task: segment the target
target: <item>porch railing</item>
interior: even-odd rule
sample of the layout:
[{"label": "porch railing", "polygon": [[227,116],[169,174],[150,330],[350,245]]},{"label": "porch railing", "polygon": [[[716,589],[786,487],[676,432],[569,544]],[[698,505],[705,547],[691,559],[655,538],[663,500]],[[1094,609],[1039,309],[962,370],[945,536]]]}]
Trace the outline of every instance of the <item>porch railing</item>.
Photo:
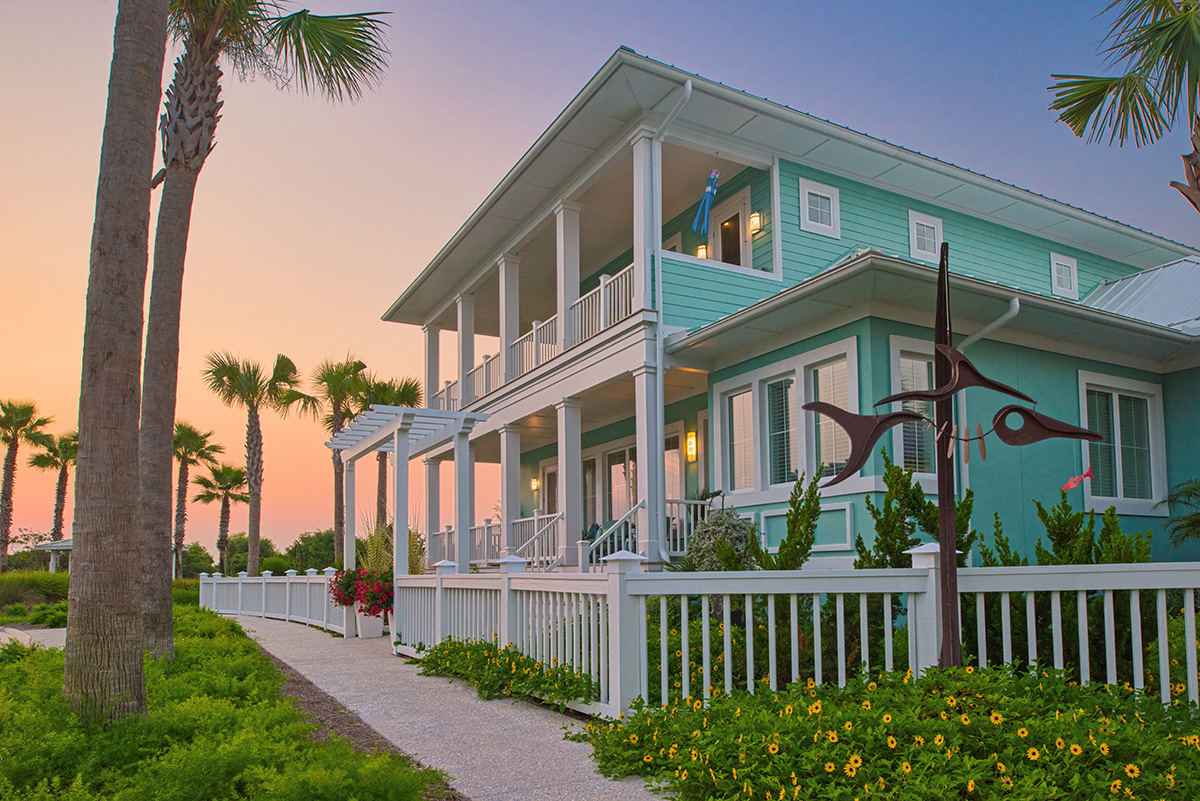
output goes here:
[{"label": "porch railing", "polygon": [[560,563],[561,526],[562,512],[558,514],[536,518],[539,526],[532,536],[511,551],[512,555],[528,561],[530,569],[535,572],[547,572]]},{"label": "porch railing", "polygon": [[471,545],[470,564],[474,566],[483,566],[494,563],[503,556],[502,526],[499,521],[493,522],[491,518],[485,518],[484,523],[470,528],[471,538]]},{"label": "porch railing", "polygon": [[644,498],[619,519],[598,535],[594,541],[579,541],[580,564],[582,572],[598,572],[602,567],[604,558],[622,550],[637,553],[638,547],[635,519],[636,512],[645,507]]},{"label": "porch railing", "polygon": [[483,361],[477,365],[466,375],[461,405],[465,405],[488,394],[497,389],[503,384],[500,368],[499,354],[491,356],[484,356]]},{"label": "porch railing", "polygon": [[666,506],[665,550],[670,557],[683,556],[686,552],[688,543],[692,534],[707,517],[711,506],[711,500],[673,500],[667,499]]},{"label": "porch railing", "polygon": [[613,276],[601,276],[600,285],[581,297],[571,305],[569,316],[569,341],[574,345],[591,338],[632,313],[633,295],[633,264]]},{"label": "porch railing", "polygon": [[460,402],[459,381],[448,381],[444,384],[443,389],[433,395],[430,399],[429,408],[441,410],[456,411],[460,409]]},{"label": "porch railing", "polygon": [[535,321],[530,331],[510,344],[510,360],[512,364],[513,377],[519,377],[527,373],[558,355],[557,324],[557,315],[544,322]]}]

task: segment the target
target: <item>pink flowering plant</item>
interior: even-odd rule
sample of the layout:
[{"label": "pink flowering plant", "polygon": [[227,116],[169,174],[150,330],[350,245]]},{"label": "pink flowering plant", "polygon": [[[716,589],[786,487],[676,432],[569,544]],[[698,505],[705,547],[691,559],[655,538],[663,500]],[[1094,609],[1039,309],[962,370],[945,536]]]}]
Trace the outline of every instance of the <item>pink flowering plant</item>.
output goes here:
[{"label": "pink flowering plant", "polygon": [[329,579],[329,591],[335,605],[345,607],[354,606],[358,602],[356,584],[359,573],[365,571],[345,570],[339,570]]},{"label": "pink flowering plant", "polygon": [[382,573],[364,570],[360,570],[355,585],[357,598],[360,610],[365,616],[380,617],[393,610],[394,587],[392,575],[390,571]]}]

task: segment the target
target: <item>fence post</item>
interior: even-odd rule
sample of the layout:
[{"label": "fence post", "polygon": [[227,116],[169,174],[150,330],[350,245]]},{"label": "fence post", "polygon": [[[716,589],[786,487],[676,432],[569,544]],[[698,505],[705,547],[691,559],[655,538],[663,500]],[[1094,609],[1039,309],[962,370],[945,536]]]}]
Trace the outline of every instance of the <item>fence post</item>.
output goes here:
[{"label": "fence post", "polygon": [[245,570],[238,573],[238,593],[237,591],[238,603],[237,612],[240,616],[243,612],[244,581],[248,574]]},{"label": "fence post", "polygon": [[511,576],[515,574],[523,574],[526,570],[527,560],[515,556],[509,555],[498,560],[501,577],[500,587],[498,647],[502,649],[515,644],[516,635],[520,625],[515,592],[511,588]]},{"label": "fence post", "polygon": [[600,279],[600,311],[599,330],[606,330],[610,324],[612,315],[610,305],[610,300],[611,290],[609,285],[611,281],[611,277],[607,275],[602,275]]},{"label": "fence post", "polygon": [[335,568],[331,567],[326,567],[323,572],[325,579],[325,598],[323,614],[323,628],[329,630],[330,621],[329,619],[330,603],[329,596],[330,594],[329,583],[337,572]]},{"label": "fence post", "polygon": [[298,572],[294,569],[289,569],[285,574],[285,619],[290,623],[292,618],[292,598],[290,589],[292,581],[292,577],[296,576]]},{"label": "fence post", "polygon": [[200,608],[211,608],[211,606],[206,606],[204,602],[204,596],[205,580],[208,578],[209,574],[205,572],[201,572],[198,576],[199,580],[199,604]]},{"label": "fence post", "polygon": [[635,598],[628,593],[628,574],[640,571],[647,558],[623,549],[603,559],[607,576],[607,593],[609,636],[608,665],[610,714],[614,717],[625,711],[640,691],[640,674],[648,668],[640,661],[638,608]]},{"label": "fence post", "polygon": [[317,572],[315,568],[310,568],[305,571],[305,575],[310,578],[306,579],[305,588],[305,620],[306,624],[311,625],[312,621],[311,606],[311,598],[312,596],[311,587],[313,583],[311,577],[315,576]]},{"label": "fence post", "polygon": [[590,566],[589,562],[591,542],[581,539],[578,543],[578,554],[579,572],[586,573],[590,572]]},{"label": "fence post", "polygon": [[261,571],[262,591],[262,599],[260,609],[260,617],[266,618],[267,602],[267,579],[273,575],[272,571]]},{"label": "fence post", "polygon": [[918,594],[909,611],[910,644],[915,646],[915,653],[910,655],[910,664],[915,665],[914,678],[922,674],[925,670],[938,664],[941,644],[940,604],[939,600],[940,582],[940,564],[939,559],[940,547],[938,543],[926,543],[904,552],[911,556],[913,568],[927,570],[926,590]]},{"label": "fence post", "polygon": [[439,644],[446,635],[449,621],[449,611],[445,608],[446,600],[444,589],[444,577],[448,574],[453,574],[457,572],[457,564],[449,559],[444,559],[434,565],[436,576],[434,613],[435,617],[434,624],[435,645]]}]

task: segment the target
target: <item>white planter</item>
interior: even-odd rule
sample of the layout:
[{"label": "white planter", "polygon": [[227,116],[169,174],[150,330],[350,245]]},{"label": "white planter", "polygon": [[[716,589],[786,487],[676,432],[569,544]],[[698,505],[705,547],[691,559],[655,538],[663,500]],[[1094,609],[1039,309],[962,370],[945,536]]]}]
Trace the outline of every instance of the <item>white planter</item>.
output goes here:
[{"label": "white planter", "polygon": [[386,612],[387,626],[390,638],[393,642],[397,639],[393,612]]},{"label": "white planter", "polygon": [[369,616],[365,615],[360,611],[356,611],[356,619],[358,634],[359,638],[378,638],[383,636],[383,626],[384,622],[382,617]]}]

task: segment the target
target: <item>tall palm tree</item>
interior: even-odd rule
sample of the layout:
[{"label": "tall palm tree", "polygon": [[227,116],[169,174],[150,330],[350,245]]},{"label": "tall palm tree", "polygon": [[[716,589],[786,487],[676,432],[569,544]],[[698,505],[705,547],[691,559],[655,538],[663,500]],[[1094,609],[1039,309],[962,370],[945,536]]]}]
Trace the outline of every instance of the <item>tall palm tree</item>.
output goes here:
[{"label": "tall palm tree", "polygon": [[178,465],[175,505],[174,532],[174,554],[177,575],[182,571],[182,555],[185,536],[187,497],[190,468],[201,464],[214,465],[218,463],[216,457],[224,452],[223,446],[208,441],[215,435],[213,431],[202,432],[187,422],[179,421],[175,424],[173,451],[174,458]]},{"label": "tall palm tree", "polygon": [[137,475],[141,350],[149,225],[150,187],[154,159],[155,127],[166,41],[168,0],[120,0],[116,17],[91,248],[83,346],[79,418],[80,439],[75,487],[74,536],[62,694],[73,711],[116,718],[147,713],[139,584],[142,548],[137,523]]},{"label": "tall palm tree", "polygon": [[0,488],[0,573],[7,571],[8,551],[13,509],[13,496],[19,445],[23,443],[36,446],[48,444],[51,438],[43,429],[52,422],[52,418],[40,416],[34,402],[6,400],[0,402],[0,441],[5,447],[2,484]]},{"label": "tall palm tree", "polygon": [[247,484],[246,471],[227,464],[209,465],[209,476],[199,475],[193,479],[193,484],[201,489],[192,499],[196,502],[207,504],[219,501],[221,504],[217,545],[219,554],[218,563],[224,573],[232,503],[249,503],[250,497],[245,491]]},{"label": "tall palm tree", "polygon": [[302,91],[316,90],[331,100],[357,99],[365,88],[380,80],[387,52],[382,40],[383,23],[373,14],[321,16],[301,10],[285,15],[280,0],[171,0],[169,36],[185,48],[176,63],[160,123],[164,168],[153,180],[163,185],[154,244],[154,265],[147,329],[140,432],[141,535],[153,544],[142,608],[148,649],[157,656],[172,648],[169,570],[166,562],[170,532],[172,435],[175,413],[183,275],[192,206],[198,176],[214,145],[215,128],[220,118],[222,59],[243,76],[260,73],[285,85],[294,81]]},{"label": "tall palm tree", "polygon": [[317,410],[314,399],[299,393],[300,375],[294,363],[283,354],[278,354],[269,375],[259,363],[239,359],[230,353],[209,353],[204,376],[207,385],[227,406],[245,408],[247,412],[246,467],[249,504],[247,572],[253,576],[258,574],[261,496],[263,481],[263,454],[260,409],[266,408],[286,415],[291,405],[298,405],[303,412],[316,414]]},{"label": "tall palm tree", "polygon": [[38,443],[39,452],[32,454],[28,463],[35,468],[45,470],[57,470],[58,474],[57,478],[53,525],[51,536],[52,541],[63,540],[64,526],[64,514],[69,470],[76,464],[78,449],[78,430],[73,430],[61,436],[47,436],[44,441]]},{"label": "tall palm tree", "polygon": [[[323,409],[322,421],[326,430],[332,435],[339,433],[353,413],[352,405],[360,384],[361,375],[366,368],[364,363],[350,354],[342,362],[327,360],[318,365],[310,377],[310,385],[313,391],[312,397]],[[340,450],[331,449],[333,468],[333,518],[335,561],[342,560],[345,520],[343,475],[344,467]]]},{"label": "tall palm tree", "polygon": [[[420,406],[423,396],[420,382],[415,378],[389,379],[381,379],[370,373],[362,373],[353,399],[357,414],[369,410],[372,405],[384,405],[414,407]],[[375,526],[385,525],[387,519],[387,453],[380,450],[377,454],[378,471]],[[399,453],[396,458],[403,458]]]},{"label": "tall palm tree", "polygon": [[1183,103],[1191,129],[1192,153],[1183,156],[1186,183],[1169,182],[1200,212],[1200,5],[1194,0],[1112,0],[1103,13],[1117,9],[1116,17],[1101,46],[1108,64],[1119,74],[1107,76],[1053,75],[1055,98],[1049,109],[1062,112],[1059,117],[1079,138],[1088,133],[1088,142],[1100,141],[1107,132],[1109,145],[1115,140],[1120,146],[1131,137],[1137,147],[1157,141],[1172,126]]}]

